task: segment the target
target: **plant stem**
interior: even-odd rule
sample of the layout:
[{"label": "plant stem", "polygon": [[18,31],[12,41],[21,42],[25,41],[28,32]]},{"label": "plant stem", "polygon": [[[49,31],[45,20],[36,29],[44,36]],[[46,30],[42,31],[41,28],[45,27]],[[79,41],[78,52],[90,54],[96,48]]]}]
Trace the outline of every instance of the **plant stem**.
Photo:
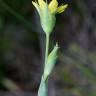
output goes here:
[{"label": "plant stem", "polygon": [[46,34],[46,43],[45,56],[45,65],[47,62],[48,55],[49,45],[49,39],[50,35],[48,34]]},{"label": "plant stem", "polygon": [[[41,81],[38,92],[38,96],[47,96],[47,90],[48,90],[47,86],[48,84],[47,83],[49,82],[47,82],[45,77],[43,77],[44,75],[44,73],[43,73]],[[49,38],[50,34],[46,34],[46,43],[45,54],[45,58],[44,67],[46,66],[48,57],[49,44]],[[45,69],[46,68],[44,68],[44,69]]]}]

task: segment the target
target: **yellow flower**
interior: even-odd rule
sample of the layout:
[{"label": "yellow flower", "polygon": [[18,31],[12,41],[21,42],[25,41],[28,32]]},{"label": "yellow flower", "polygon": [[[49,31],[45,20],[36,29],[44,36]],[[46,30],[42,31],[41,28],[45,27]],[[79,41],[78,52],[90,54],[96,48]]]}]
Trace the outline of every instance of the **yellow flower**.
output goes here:
[{"label": "yellow flower", "polygon": [[53,0],[48,4],[50,5],[46,4],[48,3],[43,0],[38,0],[38,2],[36,2],[32,1],[33,6],[34,5],[38,12],[40,16],[40,19],[42,27],[46,34],[47,33],[51,33],[51,31],[52,31],[55,24],[55,20],[56,22],[55,18],[55,14],[58,13],[63,13],[61,12],[65,11],[66,7],[67,9],[68,4],[62,5],[58,7],[58,3],[57,0]]},{"label": "yellow flower", "polygon": [[[63,13],[61,12],[65,11],[66,7],[67,9],[68,4],[62,5],[58,7],[58,3],[57,0],[53,0],[49,3],[48,8],[49,9],[51,13]],[[38,2],[33,2],[32,0],[33,5],[35,6],[38,11],[43,10],[44,10],[45,6],[46,6],[46,2],[43,0],[38,0]]]}]

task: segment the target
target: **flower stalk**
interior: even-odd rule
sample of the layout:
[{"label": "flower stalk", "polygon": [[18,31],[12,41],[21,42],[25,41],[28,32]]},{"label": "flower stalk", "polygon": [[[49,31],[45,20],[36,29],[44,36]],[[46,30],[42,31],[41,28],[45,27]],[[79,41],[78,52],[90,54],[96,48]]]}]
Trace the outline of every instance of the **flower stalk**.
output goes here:
[{"label": "flower stalk", "polygon": [[58,3],[57,0],[53,0],[48,4],[47,0],[46,1],[46,2],[43,0],[38,0],[38,2],[35,0],[35,3],[33,0],[32,3],[34,5],[38,12],[40,17],[41,26],[42,26],[44,33],[45,31],[46,39],[46,44],[45,55],[45,59],[44,70],[41,80],[40,86],[38,92],[38,96],[47,96],[48,88],[48,80],[49,76],[51,73],[55,65],[56,60],[58,56],[57,57],[58,48],[59,50],[58,44],[55,45],[53,49],[50,53],[51,54],[47,54],[49,53],[49,45],[50,35],[53,30],[53,29],[55,25],[56,19],[55,15],[58,13],[62,13],[66,9],[68,5],[67,4],[63,5],[62,5],[58,7]]},{"label": "flower stalk", "polygon": [[47,64],[48,53],[49,47],[49,42],[50,34],[46,34],[46,43],[45,56],[45,64]]}]

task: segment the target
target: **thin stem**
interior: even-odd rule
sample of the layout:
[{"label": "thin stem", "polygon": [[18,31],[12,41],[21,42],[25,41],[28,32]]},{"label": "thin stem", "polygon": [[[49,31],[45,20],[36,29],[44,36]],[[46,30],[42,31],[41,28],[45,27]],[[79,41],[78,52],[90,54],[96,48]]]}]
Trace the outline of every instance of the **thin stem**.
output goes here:
[{"label": "thin stem", "polygon": [[[47,90],[49,89],[47,88],[47,82],[45,82],[45,77],[43,77],[44,74],[43,72],[42,79],[41,79],[41,82],[39,87],[39,90],[38,90],[38,96],[42,96],[43,93],[43,96],[45,95],[45,96],[47,96]],[[49,36],[50,34],[46,34],[45,64],[44,64],[44,68],[46,65],[47,64],[47,59],[48,59],[48,50],[49,50]],[[44,85],[46,85],[44,86]],[[42,92],[44,92],[42,93]],[[45,89],[44,88],[45,88]],[[43,90],[43,91],[42,91]]]},{"label": "thin stem", "polygon": [[47,62],[48,55],[49,45],[49,36],[50,38],[49,34],[46,34],[46,43],[45,56],[45,65]]}]

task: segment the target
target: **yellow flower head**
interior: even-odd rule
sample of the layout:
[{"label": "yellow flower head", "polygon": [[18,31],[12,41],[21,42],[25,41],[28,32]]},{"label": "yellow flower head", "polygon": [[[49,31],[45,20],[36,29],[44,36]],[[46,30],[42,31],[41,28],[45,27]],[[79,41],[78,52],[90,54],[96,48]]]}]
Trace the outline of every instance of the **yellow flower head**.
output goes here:
[{"label": "yellow flower head", "polygon": [[57,0],[53,0],[48,4],[46,4],[48,3],[43,0],[38,0],[38,2],[36,2],[32,1],[33,6],[34,5],[38,12],[40,16],[41,24],[43,28],[44,31],[48,33],[49,31],[49,34],[52,30],[55,24],[55,14],[58,13],[63,13],[61,12],[65,11],[66,7],[67,9],[68,4],[62,5],[58,7],[58,3]]},{"label": "yellow flower head", "polygon": [[[68,4],[62,5],[58,7],[58,3],[57,0],[53,0],[49,3],[48,8],[51,13],[63,13],[61,12],[65,11],[66,7],[67,9]],[[38,0],[38,2],[33,2],[32,0],[33,5],[35,6],[38,11],[43,10],[44,10],[45,6],[46,6],[46,2],[43,0]]]}]

